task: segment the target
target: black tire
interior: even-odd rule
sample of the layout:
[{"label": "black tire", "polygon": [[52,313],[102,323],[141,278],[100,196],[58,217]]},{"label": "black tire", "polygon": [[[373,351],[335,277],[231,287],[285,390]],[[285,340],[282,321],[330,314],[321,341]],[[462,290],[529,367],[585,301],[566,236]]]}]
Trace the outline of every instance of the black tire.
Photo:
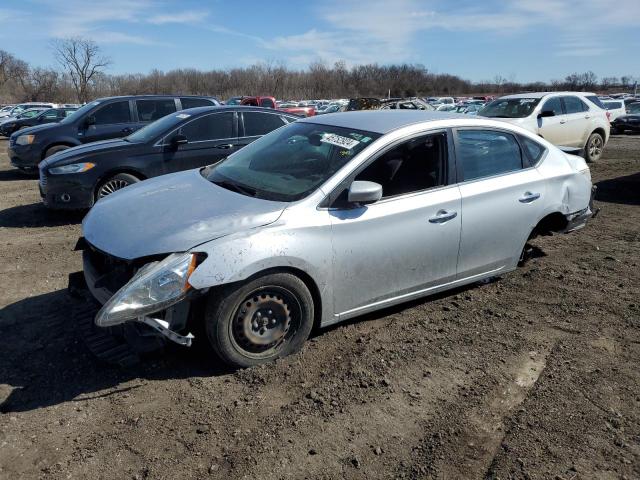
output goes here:
[{"label": "black tire", "polygon": [[129,185],[139,182],[140,178],[128,173],[120,173],[107,178],[101,182],[95,193],[95,202],[114,192]]},{"label": "black tire", "polygon": [[205,328],[209,342],[217,356],[224,362],[233,367],[244,368],[266,363],[299,351],[312,330],[314,318],[314,306],[312,296],[304,282],[294,275],[287,273],[274,273],[261,276],[243,283],[214,290],[208,300],[205,313]]},{"label": "black tire", "polygon": [[593,132],[590,136],[587,141],[585,148],[584,155],[585,160],[590,163],[598,160],[601,158],[604,147],[604,138],[599,133]]},{"label": "black tire", "polygon": [[45,154],[45,158],[46,158],[54,154],[59,152],[70,148],[69,146],[63,145],[56,145],[46,150]]}]

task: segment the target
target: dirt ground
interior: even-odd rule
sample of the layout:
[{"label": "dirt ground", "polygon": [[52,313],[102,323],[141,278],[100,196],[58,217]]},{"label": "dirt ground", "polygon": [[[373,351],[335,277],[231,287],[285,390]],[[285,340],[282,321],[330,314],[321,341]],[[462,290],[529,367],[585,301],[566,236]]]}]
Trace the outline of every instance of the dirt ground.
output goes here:
[{"label": "dirt ground", "polygon": [[613,137],[602,160],[591,166],[601,212],[584,230],[573,234],[536,239],[539,254],[522,268],[495,282],[461,289],[370,316],[317,333],[301,353],[268,366],[235,372],[225,369],[201,351],[175,348],[164,356],[125,371],[96,362],[79,339],[70,317],[71,301],[65,292],[68,273],[81,269],[80,255],[72,250],[80,232],[80,217],[48,213],[39,202],[36,179],[27,179],[8,165],[5,140],[0,146],[0,479],[36,478],[203,479],[338,479],[413,478],[640,479],[640,470],[640,136]]}]

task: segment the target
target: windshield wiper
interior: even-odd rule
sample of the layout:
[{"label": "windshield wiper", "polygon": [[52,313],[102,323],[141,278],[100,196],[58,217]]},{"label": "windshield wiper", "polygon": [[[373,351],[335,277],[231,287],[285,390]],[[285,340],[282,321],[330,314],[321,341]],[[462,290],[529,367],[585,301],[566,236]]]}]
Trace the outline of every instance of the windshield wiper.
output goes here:
[{"label": "windshield wiper", "polygon": [[248,196],[255,197],[257,192],[256,190],[249,187],[242,186],[230,181],[222,180],[217,181],[213,181],[213,183],[223,188]]}]

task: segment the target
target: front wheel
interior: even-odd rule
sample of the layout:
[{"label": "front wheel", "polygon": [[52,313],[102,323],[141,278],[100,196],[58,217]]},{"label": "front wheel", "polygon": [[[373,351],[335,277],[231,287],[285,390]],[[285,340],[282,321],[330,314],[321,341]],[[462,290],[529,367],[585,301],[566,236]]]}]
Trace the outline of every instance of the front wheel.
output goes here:
[{"label": "front wheel", "polygon": [[598,133],[592,133],[587,142],[585,150],[585,160],[588,162],[593,162],[599,160],[602,154],[604,147],[604,140],[602,136]]},{"label": "front wheel", "polygon": [[296,352],[300,349],[308,337],[313,327],[314,311],[313,299],[305,283],[297,277],[288,273],[275,273],[262,276],[238,285],[223,287],[214,291],[208,301],[205,316],[205,326],[209,342],[217,355],[226,363],[234,367],[245,368],[269,362]]},{"label": "front wheel", "polygon": [[126,173],[120,173],[108,178],[101,183],[96,193],[96,201],[109,195],[114,192],[134,183],[140,182],[140,179],[133,175]]}]

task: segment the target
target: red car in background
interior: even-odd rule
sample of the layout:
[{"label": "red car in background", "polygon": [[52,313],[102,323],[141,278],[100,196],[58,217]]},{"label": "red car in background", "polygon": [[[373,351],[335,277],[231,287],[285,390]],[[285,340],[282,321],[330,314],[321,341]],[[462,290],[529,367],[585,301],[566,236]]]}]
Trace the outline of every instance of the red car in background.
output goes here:
[{"label": "red car in background", "polygon": [[[257,106],[276,109],[276,98],[269,96],[255,96],[251,97],[244,97],[240,103],[242,105]],[[291,107],[289,108],[279,108],[277,109],[287,113],[305,116],[305,117],[314,116],[316,112],[314,107]]]}]

